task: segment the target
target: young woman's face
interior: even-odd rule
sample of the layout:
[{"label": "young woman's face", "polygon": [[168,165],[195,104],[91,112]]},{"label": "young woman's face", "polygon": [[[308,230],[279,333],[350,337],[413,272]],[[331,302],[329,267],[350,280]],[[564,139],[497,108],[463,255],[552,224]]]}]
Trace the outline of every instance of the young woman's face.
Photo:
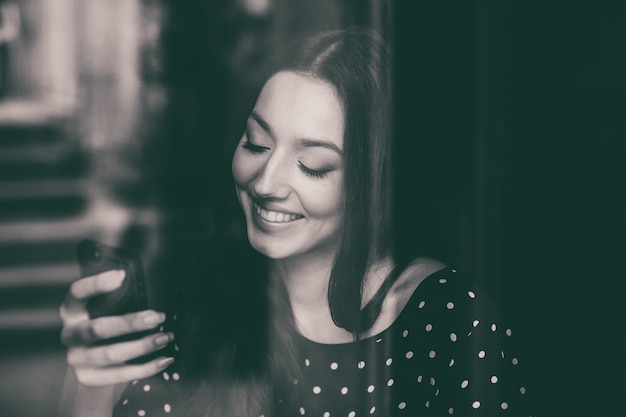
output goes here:
[{"label": "young woman's face", "polygon": [[249,241],[256,250],[273,259],[281,259],[301,255],[334,255],[339,241],[343,212],[343,192],[342,188],[344,117],[343,108],[331,84],[293,72],[278,72],[266,82],[247,121],[247,127],[234,155],[232,169],[239,199],[245,214]]}]

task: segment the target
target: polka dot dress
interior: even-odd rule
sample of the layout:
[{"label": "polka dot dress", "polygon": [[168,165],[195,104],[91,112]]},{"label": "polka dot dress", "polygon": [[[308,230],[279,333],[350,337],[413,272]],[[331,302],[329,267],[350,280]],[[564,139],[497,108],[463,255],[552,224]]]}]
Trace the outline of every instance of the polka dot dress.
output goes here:
[{"label": "polka dot dress", "polygon": [[[377,335],[353,343],[337,344],[320,344],[300,336],[297,341],[298,357],[303,377],[293,381],[289,399],[277,398],[275,414],[282,416],[348,417],[377,416],[531,416],[527,385],[524,374],[524,362],[514,342],[516,337],[487,298],[451,269],[444,269],[428,277],[420,284],[399,316],[391,326]],[[141,381],[130,387],[128,392],[134,392],[135,404],[123,396],[114,415],[135,416],[175,415],[176,410],[164,392]],[[161,375],[158,388],[175,383],[181,376],[169,370]],[[290,410],[283,404],[290,404]]]}]

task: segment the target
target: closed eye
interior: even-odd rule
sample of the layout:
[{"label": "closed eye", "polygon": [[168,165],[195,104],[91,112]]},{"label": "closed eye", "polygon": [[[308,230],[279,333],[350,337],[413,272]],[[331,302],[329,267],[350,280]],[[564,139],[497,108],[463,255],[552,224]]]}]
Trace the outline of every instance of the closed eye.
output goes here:
[{"label": "closed eye", "polygon": [[252,153],[259,154],[269,150],[269,148],[267,147],[256,145],[251,142],[247,140],[247,141],[242,144],[243,148],[244,148]]},{"label": "closed eye", "polygon": [[306,166],[301,162],[299,160],[298,165],[302,172],[311,177],[321,179],[326,178],[331,170],[315,170],[310,168]]}]

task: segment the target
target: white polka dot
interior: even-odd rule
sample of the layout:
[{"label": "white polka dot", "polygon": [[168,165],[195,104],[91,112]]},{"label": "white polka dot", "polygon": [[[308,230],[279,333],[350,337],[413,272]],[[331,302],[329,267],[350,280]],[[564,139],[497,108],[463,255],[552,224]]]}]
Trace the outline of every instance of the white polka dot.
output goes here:
[{"label": "white polka dot", "polygon": [[426,303],[424,302],[426,301],[422,301],[418,304],[418,308],[420,308],[420,309],[424,307]]},{"label": "white polka dot", "polygon": [[374,414],[374,413],[376,409],[375,405],[374,407],[373,405],[369,411],[370,414]]},{"label": "white polka dot", "polygon": [[404,330],[402,334],[402,337],[407,337],[409,333],[409,332],[408,330]]},{"label": "white polka dot", "polygon": [[501,357],[504,358],[505,356],[505,354],[502,350],[501,352]]},{"label": "white polka dot", "polygon": [[309,367],[310,365],[310,360],[307,358],[305,358],[305,362],[304,360],[305,366]]},{"label": "white polka dot", "polygon": [[485,357],[486,355],[485,351],[482,351],[482,350],[478,353],[478,357],[481,358],[481,359]]},{"label": "white polka dot", "polygon": [[318,386],[314,386],[312,390],[314,394],[317,394],[321,393],[321,388]]},{"label": "white polka dot", "polygon": [[364,361],[362,361],[358,362],[358,365],[357,365],[359,369],[363,369],[365,366],[366,365]]},{"label": "white polka dot", "polygon": [[474,326],[472,327],[477,327],[479,323],[479,320],[474,320],[472,324]]},{"label": "white polka dot", "polygon": [[170,378],[169,374],[167,372],[163,372],[162,375],[164,380],[168,381]]},{"label": "white polka dot", "polygon": [[138,409],[137,415],[141,417],[145,416],[146,414],[145,410],[141,409],[139,411]]},{"label": "white polka dot", "polygon": [[450,337],[451,341],[456,342],[457,340],[457,335],[454,333],[450,333]]},{"label": "white polka dot", "polygon": [[417,379],[418,383],[421,383],[423,379],[423,376],[421,375],[419,375]]},{"label": "white polka dot", "polygon": [[132,385],[136,385],[138,382],[138,380],[134,380],[132,383]]},{"label": "white polka dot", "polygon": [[490,377],[492,378],[490,379],[493,384],[494,384],[498,382],[498,377],[494,375],[495,376]]},{"label": "white polka dot", "polygon": [[386,363],[387,366],[390,366],[392,364],[393,360],[392,358],[388,358],[385,363]]},{"label": "white polka dot", "polygon": [[436,382],[435,378],[433,377],[431,377],[430,380],[430,385],[434,386]]},{"label": "white polka dot", "polygon": [[387,386],[389,386],[389,387],[393,385],[394,383],[394,381],[391,377],[387,382]]},{"label": "white polka dot", "polygon": [[512,360],[512,364],[515,365],[517,365],[519,362],[517,358],[513,358]]},{"label": "white polka dot", "polygon": [[374,342],[379,343],[384,339],[380,338],[378,339]]},{"label": "white polka dot", "polygon": [[175,314],[174,313],[173,318],[174,321],[177,320],[177,315]]},{"label": "white polka dot", "polygon": [[451,408],[449,408],[448,413],[450,414],[454,414],[454,410],[451,406]]},{"label": "white polka dot", "polygon": [[472,335],[472,331],[468,332],[467,336],[471,336]]},{"label": "white polka dot", "polygon": [[435,392],[435,396],[438,396],[440,392],[440,391],[438,388]]},{"label": "white polka dot", "polygon": [[496,331],[497,327],[495,323],[491,325],[491,329],[492,331]]},{"label": "white polka dot", "polygon": [[450,270],[454,273],[458,272],[454,269]]},{"label": "white polka dot", "polygon": [[123,400],[122,405],[124,405],[128,404],[128,400],[129,401],[127,398]]},{"label": "white polka dot", "polygon": [[430,404],[430,402],[428,401],[426,401],[425,406],[427,408],[429,408]]},{"label": "white polka dot", "polygon": [[467,380],[463,380],[460,385],[463,389],[467,387],[469,385],[469,381]]},{"label": "white polka dot", "polygon": [[338,363],[336,362],[332,362],[330,365],[330,369],[333,370],[337,370],[338,368]]},{"label": "white polka dot", "polygon": [[348,415],[348,417],[355,417],[356,415],[355,411],[350,411]]},{"label": "white polka dot", "polygon": [[176,344],[174,344],[174,347],[175,351],[179,351],[180,349],[178,345]]},{"label": "white polka dot", "polygon": [[151,386],[147,384],[143,386],[143,391],[147,392],[150,391],[151,387]]},{"label": "white polka dot", "polygon": [[178,381],[180,379],[180,375],[178,373],[174,373],[173,372],[172,377],[175,381]]},{"label": "white polka dot", "polygon": [[525,387],[522,387],[520,388],[520,392],[523,396],[526,392],[526,391]]},{"label": "white polka dot", "polygon": [[305,415],[305,409],[302,407],[300,407],[299,411],[301,415]]},{"label": "white polka dot", "polygon": [[330,417],[330,414],[327,410],[325,413],[324,411],[323,417]]},{"label": "white polka dot", "polygon": [[342,395],[346,395],[348,392],[348,388],[344,386],[344,387],[341,388],[341,393]]},{"label": "white polka dot", "polygon": [[165,412],[166,413],[170,413],[172,408],[171,409],[171,405],[166,403],[167,404],[164,404],[163,408]]},{"label": "white polka dot", "polygon": [[367,389],[368,393],[370,393],[374,392],[375,388],[375,386],[373,385],[369,385]]},{"label": "white polka dot", "polygon": [[449,308],[450,310],[454,308],[454,303],[452,302],[448,302],[446,306],[447,306],[448,310]]},{"label": "white polka dot", "polygon": [[453,359],[451,359],[448,366],[451,367],[455,364],[455,360]]},{"label": "white polka dot", "polygon": [[506,333],[507,336],[511,336],[512,334],[512,333],[511,329],[506,329],[505,333]]},{"label": "white polka dot", "polygon": [[470,298],[474,299],[475,297],[475,293],[472,291],[468,291],[468,294]]},{"label": "white polka dot", "polygon": [[411,359],[414,355],[415,354],[411,351],[408,351],[405,356],[406,356],[407,359]]},{"label": "white polka dot", "polygon": [[431,359],[434,358],[435,358],[436,354],[437,353],[433,350],[431,350],[428,355]]},{"label": "white polka dot", "polygon": [[481,405],[479,401],[475,401],[472,403],[472,407],[475,409],[478,409],[480,406]]},{"label": "white polka dot", "polygon": [[433,327],[432,324],[430,324],[430,323],[426,325],[425,329],[428,333],[429,332],[431,331]]},{"label": "white polka dot", "polygon": [[406,404],[405,402],[401,402],[398,404],[398,408],[401,409],[401,410],[406,408]]},{"label": "white polka dot", "polygon": [[448,282],[447,281],[445,278],[443,278],[439,280],[439,283],[443,284]]},{"label": "white polka dot", "polygon": [[502,402],[501,407],[504,411],[505,410],[508,408],[508,403],[506,402]]}]

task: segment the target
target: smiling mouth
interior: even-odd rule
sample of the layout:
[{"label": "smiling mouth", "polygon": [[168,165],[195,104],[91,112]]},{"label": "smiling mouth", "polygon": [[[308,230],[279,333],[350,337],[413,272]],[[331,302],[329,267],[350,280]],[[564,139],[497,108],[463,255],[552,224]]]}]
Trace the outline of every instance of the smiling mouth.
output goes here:
[{"label": "smiling mouth", "polygon": [[295,221],[304,217],[302,215],[286,213],[275,211],[266,210],[259,206],[258,204],[254,203],[254,208],[258,216],[264,220],[270,223],[287,223]]}]

